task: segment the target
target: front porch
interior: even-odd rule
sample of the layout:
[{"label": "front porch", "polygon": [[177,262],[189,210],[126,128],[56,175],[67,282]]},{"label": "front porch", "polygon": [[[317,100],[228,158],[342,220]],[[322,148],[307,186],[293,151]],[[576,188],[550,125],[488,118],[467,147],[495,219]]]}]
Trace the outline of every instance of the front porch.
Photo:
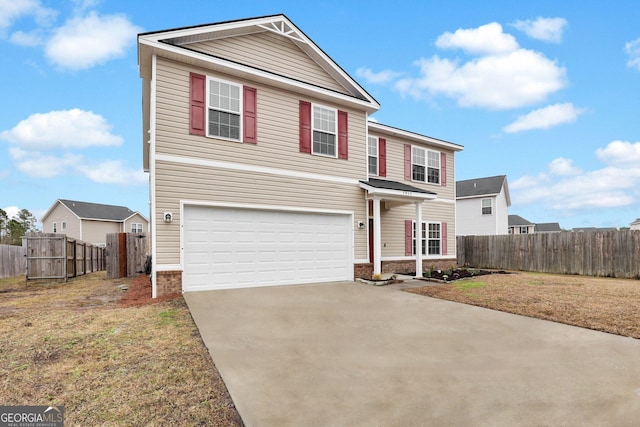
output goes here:
[{"label": "front porch", "polygon": [[[366,199],[369,203],[368,208],[370,218],[369,227],[369,254],[370,264],[359,264],[354,267],[355,277],[367,276],[372,277],[376,275],[387,273],[414,273],[416,277],[422,277],[424,269],[442,263],[448,266],[456,260],[426,259],[421,250],[415,250],[416,242],[404,250],[409,252],[412,259],[408,259],[393,261],[382,261],[382,235],[383,225],[381,209],[389,210],[399,207],[413,204],[415,206],[412,219],[415,227],[410,230],[405,229],[405,233],[415,233],[414,236],[424,236],[422,206],[425,201],[434,200],[438,197],[436,193],[403,183],[384,179],[371,178],[367,181],[360,181],[360,187],[366,191]],[[411,236],[404,244],[411,244]]]}]

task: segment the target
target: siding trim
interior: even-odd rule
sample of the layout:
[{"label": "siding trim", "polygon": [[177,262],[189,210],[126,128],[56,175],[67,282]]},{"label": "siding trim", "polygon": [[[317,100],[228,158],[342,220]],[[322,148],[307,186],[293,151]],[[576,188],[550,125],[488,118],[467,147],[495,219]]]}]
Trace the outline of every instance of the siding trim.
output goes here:
[{"label": "siding trim", "polygon": [[191,158],[180,156],[157,154],[156,161],[161,161],[189,165],[201,166],[224,169],[248,172],[253,172],[295,178],[315,180],[337,183],[359,185],[360,180],[335,176],[304,172],[300,172],[261,166],[254,166],[238,163],[223,162],[217,161]]}]

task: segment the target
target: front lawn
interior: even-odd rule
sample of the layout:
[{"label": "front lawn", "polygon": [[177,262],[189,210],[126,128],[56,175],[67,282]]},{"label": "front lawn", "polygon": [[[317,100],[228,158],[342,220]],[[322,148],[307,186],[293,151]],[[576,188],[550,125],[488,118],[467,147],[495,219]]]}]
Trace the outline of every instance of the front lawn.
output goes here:
[{"label": "front lawn", "polygon": [[409,292],[498,310],[636,338],[640,338],[640,280],[601,278],[581,276],[518,272],[513,274],[499,274],[474,277],[471,281],[462,280],[446,284],[406,290]]},{"label": "front lawn", "polygon": [[[26,287],[24,278],[0,279],[0,401],[4,405],[65,405],[65,425],[212,425],[241,426],[242,422],[215,367],[181,296],[159,301],[151,301],[148,278],[109,280],[102,271],[73,279],[66,283],[32,284]],[[129,287],[128,291],[119,290],[122,284]]]}]

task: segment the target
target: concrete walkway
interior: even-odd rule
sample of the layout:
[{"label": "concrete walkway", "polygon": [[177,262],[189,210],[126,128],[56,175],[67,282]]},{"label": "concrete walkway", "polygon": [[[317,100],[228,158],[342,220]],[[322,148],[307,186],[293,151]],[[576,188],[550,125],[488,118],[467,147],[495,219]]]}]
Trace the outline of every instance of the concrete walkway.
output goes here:
[{"label": "concrete walkway", "polygon": [[392,287],[375,287],[357,283],[271,287],[188,293],[184,296],[204,340],[246,426],[625,426],[640,425],[640,341],[588,330],[410,294]]}]

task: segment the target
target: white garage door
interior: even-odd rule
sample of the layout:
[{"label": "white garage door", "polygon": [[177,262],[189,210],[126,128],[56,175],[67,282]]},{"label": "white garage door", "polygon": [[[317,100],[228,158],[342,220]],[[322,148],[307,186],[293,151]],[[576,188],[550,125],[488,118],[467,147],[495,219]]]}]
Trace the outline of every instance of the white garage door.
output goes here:
[{"label": "white garage door", "polygon": [[313,283],[348,280],[352,277],[353,271],[351,256],[351,216],[319,213],[306,213],[227,208],[186,206],[184,210],[184,259],[183,290],[188,291],[290,284]]}]

